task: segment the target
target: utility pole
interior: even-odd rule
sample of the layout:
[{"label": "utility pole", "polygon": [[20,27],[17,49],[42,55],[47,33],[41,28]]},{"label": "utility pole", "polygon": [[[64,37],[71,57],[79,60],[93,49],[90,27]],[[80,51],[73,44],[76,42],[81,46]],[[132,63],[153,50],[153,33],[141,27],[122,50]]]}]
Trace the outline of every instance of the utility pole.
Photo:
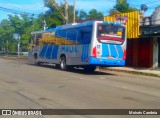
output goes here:
[{"label": "utility pole", "polygon": [[2,49],[4,55],[5,50],[4,46],[4,42],[2,42],[2,47],[3,45]]},{"label": "utility pole", "polygon": [[46,30],[46,21],[44,19],[43,24],[43,30]]},{"label": "utility pole", "polygon": [[9,52],[8,47],[8,39],[6,44],[7,46],[7,57],[9,55],[8,50]]},{"label": "utility pole", "polygon": [[60,8],[55,2],[55,0],[50,0],[51,4],[56,8],[65,20],[65,23],[68,24],[68,0],[65,0],[65,15],[63,12]]},{"label": "utility pole", "polygon": [[17,45],[18,51],[18,57],[20,57],[20,42],[18,42],[18,47]]},{"label": "utility pole", "polygon": [[68,0],[65,0],[65,16],[66,24],[68,24]]},{"label": "utility pole", "polygon": [[18,51],[17,49],[18,55],[19,58],[21,54],[20,53],[20,35],[18,35],[18,43],[17,47]]},{"label": "utility pole", "polygon": [[76,10],[76,4],[75,0],[74,1],[74,12],[73,19],[73,23],[75,23]]}]

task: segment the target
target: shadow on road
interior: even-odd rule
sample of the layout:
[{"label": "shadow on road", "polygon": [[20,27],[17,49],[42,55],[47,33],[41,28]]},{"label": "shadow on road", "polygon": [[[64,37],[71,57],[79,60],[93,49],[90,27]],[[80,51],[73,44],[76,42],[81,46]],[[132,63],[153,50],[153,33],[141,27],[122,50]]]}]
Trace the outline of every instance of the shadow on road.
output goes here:
[{"label": "shadow on road", "polygon": [[[85,72],[84,73],[83,69],[78,69],[74,68],[76,69],[65,71],[66,72],[70,72],[80,74],[81,74],[85,75],[83,74],[88,75],[114,75],[115,77],[115,74],[107,73],[108,72],[96,71],[91,73]],[[25,63],[28,65],[40,67],[44,68],[48,68],[57,70],[62,71],[60,69],[55,66],[51,64],[50,65],[44,64],[40,65],[40,66],[28,63]]]}]

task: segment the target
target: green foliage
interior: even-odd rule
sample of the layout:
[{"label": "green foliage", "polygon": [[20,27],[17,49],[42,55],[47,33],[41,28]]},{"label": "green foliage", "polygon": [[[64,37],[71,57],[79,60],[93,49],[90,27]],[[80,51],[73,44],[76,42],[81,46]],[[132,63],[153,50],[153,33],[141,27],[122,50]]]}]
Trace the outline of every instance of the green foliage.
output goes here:
[{"label": "green foliage", "polygon": [[[45,5],[48,9],[45,13],[41,13],[36,19],[34,16],[28,16],[27,14],[15,15],[8,15],[8,19],[5,19],[0,22],[0,47],[0,51],[2,51],[1,49],[4,48],[6,52],[6,53],[11,52],[16,52],[17,50],[17,45],[20,41],[20,46],[22,50],[23,51],[27,51],[27,47],[29,42],[31,32],[35,31],[42,30],[42,23],[45,19],[46,23],[46,25],[48,28],[52,28],[57,26],[62,25],[65,23],[64,15],[63,15],[65,12],[65,5],[63,0],[63,3],[58,3],[57,4],[55,0],[43,0],[44,2],[44,7]],[[98,20],[103,20],[103,14],[95,9],[93,9],[88,12],[88,13],[83,10],[81,10],[78,14],[78,11],[76,11],[76,21],[91,20],[100,19]],[[68,10],[69,19],[69,23],[72,23],[73,21],[73,6],[71,5],[69,5]],[[16,37],[15,36],[15,35],[19,37],[18,38]]]},{"label": "green foliage", "polygon": [[103,18],[103,14],[101,12],[97,12],[97,10],[95,9],[91,9],[89,12],[89,17],[88,15],[89,19],[97,19],[102,20]]},{"label": "green foliage", "polygon": [[96,20],[103,20],[103,16],[104,17],[102,13],[103,12],[99,12],[95,9],[91,9],[88,14],[86,14],[88,13],[83,10],[81,10],[77,17],[77,20],[81,22],[82,21]]},{"label": "green foliage", "polygon": [[45,20],[47,24],[47,28],[48,26],[49,28],[58,26],[64,24],[64,20],[60,13],[59,13],[57,9],[49,9],[49,10],[45,12],[47,13],[40,15],[39,21],[40,20],[42,24],[43,19],[44,20]]},{"label": "green foliage", "polygon": [[13,40],[12,32],[15,30],[14,27],[13,28],[11,24],[8,20],[4,19],[6,20],[2,20],[0,24],[0,42],[1,50],[3,48],[7,49],[5,50],[7,54],[8,52],[8,46],[12,44]]},{"label": "green foliage", "polygon": [[83,10],[81,10],[79,14],[79,20],[81,21],[89,19],[88,18],[88,17],[87,13]]},{"label": "green foliage", "polygon": [[129,2],[128,4],[127,0],[116,0],[116,4],[113,8],[113,9],[110,10],[110,15],[113,15],[119,13],[119,12],[122,13],[130,12],[138,10],[136,8],[130,7]]},{"label": "green foliage", "polygon": [[[9,15],[8,18],[9,16],[8,20],[5,19],[1,21],[0,26],[0,49],[5,48],[6,53],[11,52],[16,52],[17,48],[18,41],[19,43],[20,41],[22,51],[27,51],[28,42],[30,38],[30,34],[33,30],[34,31],[42,29],[39,27],[41,27],[39,23],[39,17],[38,19],[31,17],[28,16],[24,14],[20,15],[22,16],[14,15]],[[14,37],[14,34],[17,34],[20,38],[21,39]]]},{"label": "green foliage", "polygon": [[[49,8],[49,9],[41,18],[46,20],[47,24],[47,27],[55,27],[61,25],[65,23],[65,20],[63,16],[61,15],[65,13],[65,5],[66,4],[62,3],[59,4],[54,1],[56,0],[44,0],[44,2],[45,6]],[[92,9],[88,12],[90,13],[87,13],[83,10],[82,10],[78,13],[76,10],[76,21],[80,22],[84,20],[98,20],[96,19],[101,20],[103,20],[103,14],[102,12],[98,12],[96,9]],[[69,5],[68,10],[69,19],[69,23],[72,23],[73,21],[73,6],[71,5]]]},{"label": "green foliage", "polygon": [[53,4],[56,4],[55,0],[43,0],[44,2],[44,6],[48,7],[49,8],[54,8]]}]

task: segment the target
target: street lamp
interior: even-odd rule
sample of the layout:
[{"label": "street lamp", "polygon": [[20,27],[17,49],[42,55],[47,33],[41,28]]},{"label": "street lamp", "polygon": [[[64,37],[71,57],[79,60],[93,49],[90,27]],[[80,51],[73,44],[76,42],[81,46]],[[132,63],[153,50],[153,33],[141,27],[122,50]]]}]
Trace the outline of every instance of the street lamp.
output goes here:
[{"label": "street lamp", "polygon": [[8,54],[8,39],[6,43],[7,49],[7,56]]},{"label": "street lamp", "polygon": [[20,35],[18,35],[18,40],[19,38],[17,47],[18,51],[18,57],[20,57]]},{"label": "street lamp", "polygon": [[4,46],[4,42],[2,42],[2,51],[4,55],[5,50]]}]

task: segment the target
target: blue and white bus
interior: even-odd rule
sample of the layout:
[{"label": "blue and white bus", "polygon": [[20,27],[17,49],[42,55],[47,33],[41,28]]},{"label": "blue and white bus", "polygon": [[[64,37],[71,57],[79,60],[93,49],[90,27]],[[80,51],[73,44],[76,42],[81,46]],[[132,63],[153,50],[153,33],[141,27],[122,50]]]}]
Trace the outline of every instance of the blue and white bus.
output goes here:
[{"label": "blue and white bus", "polygon": [[119,23],[112,22],[96,21],[91,21],[89,22],[81,23],[77,23],[65,25],[54,28],[41,31],[32,32],[31,34],[31,38],[29,48],[29,59],[30,59],[35,62],[35,64],[49,63],[56,64],[61,70],[65,70],[70,69],[75,67],[79,67],[84,68],[85,71],[94,71],[96,68],[96,66],[104,67],[121,66],[125,66],[126,52],[126,27],[123,25]]}]

